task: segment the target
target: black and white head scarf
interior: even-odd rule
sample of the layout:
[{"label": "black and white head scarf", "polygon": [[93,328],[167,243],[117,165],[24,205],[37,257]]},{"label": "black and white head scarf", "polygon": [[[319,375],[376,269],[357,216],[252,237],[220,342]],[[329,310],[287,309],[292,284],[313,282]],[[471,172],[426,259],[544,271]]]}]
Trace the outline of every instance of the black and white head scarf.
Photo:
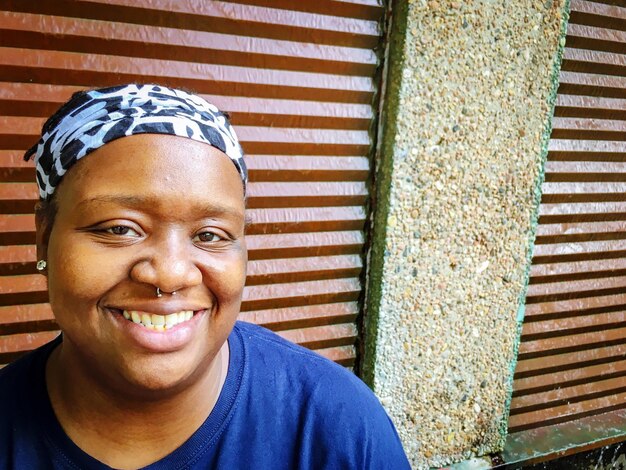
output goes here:
[{"label": "black and white head scarf", "polygon": [[36,174],[41,200],[49,200],[63,176],[77,161],[105,144],[121,137],[147,133],[176,135],[208,144],[222,151],[233,161],[241,177],[245,190],[247,182],[247,171],[243,157],[243,152],[236,135],[226,116],[216,107],[200,97],[180,90],[154,85],[129,84],[125,85],[77,93],[44,124],[40,141],[24,154],[26,160],[35,154]]}]

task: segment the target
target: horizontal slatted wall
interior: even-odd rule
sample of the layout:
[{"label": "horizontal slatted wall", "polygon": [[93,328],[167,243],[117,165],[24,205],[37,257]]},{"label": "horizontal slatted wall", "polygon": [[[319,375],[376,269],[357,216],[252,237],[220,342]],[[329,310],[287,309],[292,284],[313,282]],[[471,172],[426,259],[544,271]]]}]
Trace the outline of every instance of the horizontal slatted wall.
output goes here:
[{"label": "horizontal slatted wall", "polygon": [[571,0],[571,9],[548,159],[529,288],[509,423],[509,431],[514,432],[575,420],[583,417],[626,408],[626,8],[599,2]]},{"label": "horizontal slatted wall", "polygon": [[35,142],[44,119],[78,89],[133,81],[154,82],[193,89],[230,114],[247,155],[250,177],[248,211],[252,222],[248,231],[249,271],[240,318],[265,326],[346,366],[354,364],[357,316],[368,189],[370,138],[377,66],[376,49],[381,41],[379,23],[384,11],[376,0],[317,0],[311,3],[280,0],[244,0],[237,2],[194,0],[45,0],[27,2],[4,0],[0,14],[0,301],[0,365],[8,362],[57,335],[42,276],[35,274],[34,221],[32,213],[36,195],[33,164],[22,162],[23,151]]}]

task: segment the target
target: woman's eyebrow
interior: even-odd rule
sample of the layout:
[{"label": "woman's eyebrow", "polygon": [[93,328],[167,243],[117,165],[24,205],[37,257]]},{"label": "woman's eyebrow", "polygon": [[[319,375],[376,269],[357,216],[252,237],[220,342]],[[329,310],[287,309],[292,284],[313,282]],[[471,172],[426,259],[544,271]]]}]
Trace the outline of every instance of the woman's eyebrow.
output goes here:
[{"label": "woman's eyebrow", "polygon": [[[78,207],[94,204],[115,204],[131,208],[137,208],[146,207],[151,208],[158,207],[159,202],[158,198],[154,198],[130,195],[103,195],[89,198],[79,202]],[[244,217],[244,213],[231,206],[217,202],[208,204],[194,204],[194,211],[203,217],[234,217],[239,218]]]},{"label": "woman's eyebrow", "polygon": [[104,203],[109,203],[127,206],[137,206],[147,203],[146,198],[135,196],[109,195],[102,196],[97,196],[82,200],[76,205],[79,207],[86,205]]}]

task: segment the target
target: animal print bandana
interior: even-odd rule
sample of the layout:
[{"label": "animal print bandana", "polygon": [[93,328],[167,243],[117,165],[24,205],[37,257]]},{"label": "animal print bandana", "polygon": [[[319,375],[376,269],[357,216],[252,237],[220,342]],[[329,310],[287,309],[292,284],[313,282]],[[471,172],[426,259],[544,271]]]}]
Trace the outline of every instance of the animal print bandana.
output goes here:
[{"label": "animal print bandana", "polygon": [[25,153],[25,161],[35,154],[36,176],[41,200],[49,200],[63,176],[77,161],[105,144],[121,137],[145,133],[174,135],[188,138],[208,144],[222,151],[233,161],[244,185],[244,194],[247,182],[247,171],[243,156],[243,152],[236,135],[226,116],[213,105],[198,96],[176,89],[155,85],[130,84],[76,93],[44,124],[40,141]]}]

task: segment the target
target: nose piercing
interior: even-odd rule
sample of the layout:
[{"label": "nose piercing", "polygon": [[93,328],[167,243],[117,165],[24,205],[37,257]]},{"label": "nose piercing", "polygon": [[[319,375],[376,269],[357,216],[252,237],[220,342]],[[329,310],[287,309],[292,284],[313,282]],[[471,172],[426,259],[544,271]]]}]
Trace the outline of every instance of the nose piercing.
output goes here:
[{"label": "nose piercing", "polygon": [[[156,295],[159,299],[160,298],[163,296],[163,293],[168,293],[163,291],[158,287],[156,287]],[[178,294],[177,293],[176,291],[173,291],[169,293],[168,294],[173,296]]]}]

